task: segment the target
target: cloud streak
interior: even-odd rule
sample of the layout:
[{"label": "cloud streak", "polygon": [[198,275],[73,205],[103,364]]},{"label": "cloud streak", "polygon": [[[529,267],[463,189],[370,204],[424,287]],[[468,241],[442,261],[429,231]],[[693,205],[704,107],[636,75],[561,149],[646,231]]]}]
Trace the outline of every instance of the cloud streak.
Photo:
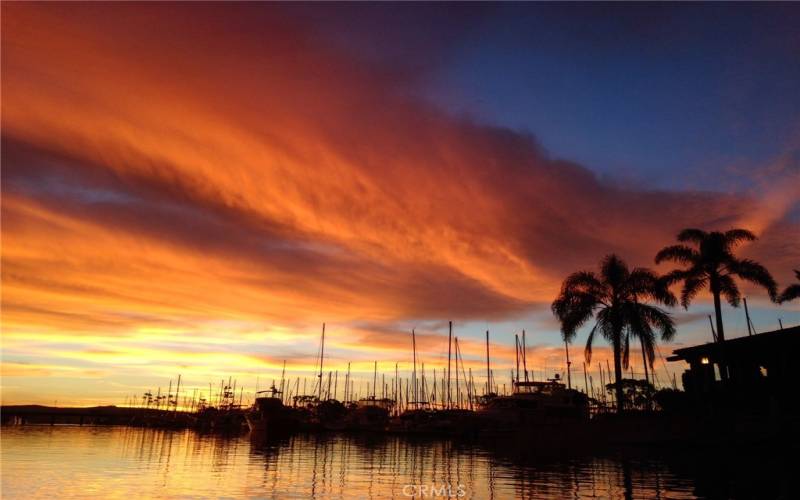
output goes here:
[{"label": "cloud streak", "polygon": [[[413,72],[408,66],[368,63],[324,44],[316,32],[275,6],[227,6],[223,17],[218,6],[203,5],[189,10],[163,5],[32,5],[3,5],[3,320],[6,330],[50,334],[135,336],[144,328],[176,327],[187,334],[217,321],[269,324],[300,333],[326,319],[347,326],[354,339],[395,347],[359,330],[361,322],[391,326],[410,320],[499,320],[518,317],[551,301],[565,273],[592,265],[604,252],[619,251],[635,264],[648,265],[655,251],[684,226],[727,226],[750,220],[765,207],[757,197],[740,193],[670,192],[618,187],[598,180],[587,168],[549,156],[531,135],[450,116],[429,103],[409,96]],[[770,219],[758,228],[768,237],[772,227],[798,229],[791,193],[768,205]],[[800,259],[796,248],[774,256],[782,270]]]}]

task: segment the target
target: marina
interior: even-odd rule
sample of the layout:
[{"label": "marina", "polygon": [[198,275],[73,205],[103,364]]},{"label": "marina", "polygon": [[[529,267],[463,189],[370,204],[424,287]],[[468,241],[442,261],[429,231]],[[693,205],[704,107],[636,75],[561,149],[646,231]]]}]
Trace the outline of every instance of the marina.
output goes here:
[{"label": "marina", "polygon": [[[766,444],[779,442],[800,443],[800,418],[791,380],[786,377],[792,354],[800,348],[800,326],[783,329],[718,343],[677,350],[671,360],[691,359],[690,368],[682,376],[686,392],[667,388],[655,392],[637,393],[648,381],[626,380],[624,411],[616,412],[583,391],[567,387],[558,376],[545,381],[519,380],[520,374],[527,378],[524,340],[519,342],[522,371],[516,370],[509,394],[486,393],[478,396],[475,386],[468,382],[461,398],[443,394],[438,404],[428,400],[424,375],[417,384],[415,368],[409,380],[398,379],[396,387],[405,387],[405,399],[401,390],[387,391],[385,383],[381,398],[372,384],[372,395],[340,401],[331,396],[330,389],[314,388],[313,395],[295,395],[290,399],[273,383],[269,390],[257,391],[252,405],[242,405],[244,388],[235,393],[236,381],[221,381],[215,404],[192,398],[187,409],[179,407],[180,375],[174,395],[170,389],[162,396],[158,390],[154,406],[149,403],[152,394],[148,391],[144,405],[131,407],[57,408],[38,406],[5,406],[1,409],[4,426],[49,425],[82,425],[191,429],[204,433],[230,435],[249,434],[260,440],[299,433],[345,433],[359,435],[400,435],[481,442],[534,443],[561,451],[607,451],[619,446],[657,445],[679,447],[689,443],[711,445],[726,443]],[[320,341],[319,369],[316,378],[324,382],[324,332]],[[730,375],[724,382],[719,375],[720,352],[724,352]],[[374,364],[373,385],[378,381],[378,362]],[[412,333],[412,356],[416,365],[416,344]],[[450,377],[444,377],[442,386],[450,386]],[[487,374],[493,371],[487,356]],[[608,392],[613,393],[613,384],[608,384]]]},{"label": "marina", "polygon": [[0,180],[0,498],[4,499],[498,499],[800,499],[800,372],[800,2],[99,2],[0,1],[2,105]]}]

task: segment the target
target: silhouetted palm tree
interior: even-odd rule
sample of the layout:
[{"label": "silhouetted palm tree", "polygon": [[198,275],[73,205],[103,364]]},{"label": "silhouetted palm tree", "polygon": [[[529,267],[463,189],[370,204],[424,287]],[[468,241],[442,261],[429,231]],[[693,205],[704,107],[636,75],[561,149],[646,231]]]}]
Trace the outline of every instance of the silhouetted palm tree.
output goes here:
[{"label": "silhouetted palm tree", "polygon": [[778,299],[779,303],[791,301],[800,297],[800,270],[794,270],[798,283],[791,284],[782,292]]},{"label": "silhouetted palm tree", "polygon": [[745,229],[734,229],[723,232],[707,232],[697,229],[685,229],[676,236],[680,243],[693,243],[696,248],[681,244],[665,247],[656,254],[655,262],[672,261],[689,266],[685,269],[674,270],[663,277],[668,285],[682,281],[681,304],[687,309],[691,301],[701,289],[708,287],[713,295],[716,319],[717,339],[720,343],[725,340],[721,311],[720,297],[723,296],[734,307],[738,307],[741,297],[740,291],[733,278],[737,277],[764,287],[772,300],[776,300],[777,290],[776,282],[764,266],[750,259],[737,259],[732,252],[738,244],[744,241],[755,241],[757,236]]},{"label": "silhouetted palm tree", "polygon": [[663,340],[671,339],[675,332],[673,320],[668,313],[658,307],[643,302],[650,301],[673,305],[677,300],[651,270],[637,267],[631,271],[621,259],[612,254],[605,257],[602,262],[599,275],[589,271],[580,271],[572,274],[564,281],[560,293],[551,306],[554,315],[559,319],[564,340],[571,341],[579,328],[594,316],[596,322],[588,336],[585,354],[587,362],[591,361],[592,346],[595,334],[599,333],[612,344],[614,360],[616,398],[618,411],[622,411],[624,397],[621,384],[623,363],[627,366],[629,341],[631,337],[639,338],[652,359],[652,347],[655,341],[655,331],[659,331]]}]

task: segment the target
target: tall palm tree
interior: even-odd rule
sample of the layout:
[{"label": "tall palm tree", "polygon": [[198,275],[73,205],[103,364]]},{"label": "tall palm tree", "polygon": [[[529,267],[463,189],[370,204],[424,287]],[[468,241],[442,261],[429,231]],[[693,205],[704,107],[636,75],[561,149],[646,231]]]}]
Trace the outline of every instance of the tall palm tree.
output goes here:
[{"label": "tall palm tree", "polygon": [[654,259],[657,264],[666,261],[673,261],[688,267],[670,272],[664,278],[668,285],[682,281],[681,302],[682,306],[687,309],[693,298],[705,287],[709,288],[714,299],[717,339],[720,343],[725,340],[721,311],[721,296],[725,298],[733,307],[738,307],[741,297],[739,289],[733,278],[736,277],[761,286],[767,290],[771,299],[776,301],[777,291],[776,282],[764,266],[750,259],[739,259],[732,252],[740,242],[756,240],[756,236],[747,229],[732,229],[725,232],[708,232],[698,229],[684,229],[676,236],[680,243],[690,243],[695,246],[679,244],[666,247],[659,251]]},{"label": "tall palm tree", "polygon": [[631,337],[642,339],[645,346],[655,340],[655,331],[659,332],[662,338],[668,340],[675,335],[674,322],[668,313],[658,307],[644,303],[650,301],[672,305],[676,303],[675,298],[652,271],[642,268],[635,268],[631,271],[619,257],[611,253],[602,260],[599,275],[589,271],[580,271],[572,274],[564,281],[560,293],[551,306],[553,313],[560,320],[563,339],[568,342],[575,337],[578,329],[590,319],[595,318],[596,322],[588,336],[585,353],[587,363],[591,361],[592,343],[597,332],[612,344],[615,374],[615,392],[618,411],[623,411],[622,370],[624,364],[627,368],[628,348]]},{"label": "tall palm tree", "polygon": [[782,292],[778,299],[779,303],[789,302],[800,297],[800,270],[794,270],[798,282],[790,285]]}]

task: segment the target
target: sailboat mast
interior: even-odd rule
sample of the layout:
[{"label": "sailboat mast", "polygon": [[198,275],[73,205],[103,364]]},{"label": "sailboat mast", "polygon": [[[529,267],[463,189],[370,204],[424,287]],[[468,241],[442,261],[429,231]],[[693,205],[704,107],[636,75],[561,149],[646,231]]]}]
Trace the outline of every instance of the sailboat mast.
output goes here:
[{"label": "sailboat mast", "polygon": [[178,376],[175,400],[176,401],[174,411],[177,412],[179,396],[181,381],[181,374],[178,375]]},{"label": "sailboat mast", "polygon": [[566,365],[567,363],[567,373],[568,389],[571,389],[571,362],[569,356],[569,350],[567,341],[565,339]]},{"label": "sailboat mast", "polygon": [[373,390],[372,399],[375,400],[376,396],[376,392],[377,372],[377,361],[374,361],[374,367],[373,386]]},{"label": "sailboat mast", "polygon": [[512,382],[519,383],[519,360],[520,362],[519,355],[519,346],[520,346],[518,334],[515,334],[515,351],[516,373],[515,378],[512,371],[512,378]]},{"label": "sailboat mast", "polygon": [[346,373],[345,382],[345,388],[344,401],[347,402],[349,401],[349,394],[350,372],[350,367],[351,363],[349,362],[348,361],[347,375]]},{"label": "sailboat mast", "polygon": [[426,391],[426,384],[425,371],[424,362],[422,362],[421,371],[421,384],[422,400],[423,404],[424,404],[428,401]]},{"label": "sailboat mast", "polygon": [[458,350],[459,350],[458,345],[458,339],[459,338],[455,337],[455,341],[456,355],[455,359],[456,371],[456,407],[460,409],[460,394],[459,383]]},{"label": "sailboat mast", "polygon": [[318,377],[319,381],[318,400],[322,402],[322,393],[323,371],[324,350],[325,332],[325,323],[323,323],[322,328],[321,344],[320,357],[320,365]]},{"label": "sailboat mast", "polygon": [[746,317],[747,327],[748,331],[748,335],[751,336],[753,335],[754,327],[750,318],[746,297],[743,297],[743,301]]},{"label": "sailboat mast", "polygon": [[446,398],[447,404],[447,408],[450,408],[451,404],[451,361],[452,339],[452,321],[449,321],[448,349],[448,358],[447,381],[447,394]]},{"label": "sailboat mast", "polygon": [[283,405],[284,401],[285,383],[285,382],[286,360],[284,360],[283,365],[281,377],[280,387],[281,395],[281,402]]},{"label": "sailboat mast", "polygon": [[486,350],[487,372],[487,389],[486,394],[488,395],[491,391],[491,381],[490,362],[489,339],[489,329],[486,332]]},{"label": "sailboat mast", "polygon": [[415,334],[415,330],[416,329],[412,328],[412,352],[413,364],[412,372],[413,392],[414,402],[415,408],[419,400],[418,397],[417,385],[416,366],[416,351]]},{"label": "sailboat mast", "polygon": [[526,333],[523,328],[522,335],[522,355],[524,375],[525,381],[527,382],[529,381],[528,374],[526,358],[526,353],[527,349],[526,344]]}]

